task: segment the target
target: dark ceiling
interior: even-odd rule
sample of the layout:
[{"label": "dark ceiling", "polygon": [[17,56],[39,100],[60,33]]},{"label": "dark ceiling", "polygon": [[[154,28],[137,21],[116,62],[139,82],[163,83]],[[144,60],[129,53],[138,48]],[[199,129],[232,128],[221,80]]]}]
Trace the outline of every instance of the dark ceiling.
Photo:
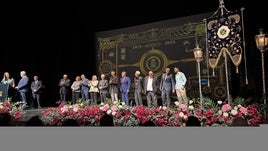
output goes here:
[{"label": "dark ceiling", "polygon": [[[0,48],[2,57],[0,61],[1,66],[0,75],[5,71],[9,71],[15,78],[17,82],[19,78],[19,71],[24,70],[28,71],[30,77],[36,73],[44,80],[51,91],[54,90],[53,95],[57,96],[57,81],[61,78],[63,73],[69,73],[72,79],[78,74],[85,73],[90,75],[96,72],[95,61],[94,33],[96,32],[138,25],[192,15],[209,12],[215,12],[219,6],[219,0],[197,0],[191,1],[187,0],[183,1],[166,0],[152,1],[140,1],[136,0],[122,1],[93,1],[89,0],[86,1],[1,1],[0,9],[1,13],[1,34],[2,40]],[[266,7],[261,0],[225,0],[225,6],[227,10],[232,11],[245,7],[245,25],[246,35],[250,49],[256,49],[253,39],[256,33],[258,28],[264,28],[268,32],[268,27],[265,19],[256,19],[262,17],[266,18]]]}]

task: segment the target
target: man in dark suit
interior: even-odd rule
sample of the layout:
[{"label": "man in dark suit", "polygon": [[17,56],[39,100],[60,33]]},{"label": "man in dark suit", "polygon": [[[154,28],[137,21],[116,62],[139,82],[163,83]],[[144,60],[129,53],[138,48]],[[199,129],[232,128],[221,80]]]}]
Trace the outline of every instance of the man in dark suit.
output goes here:
[{"label": "man in dark suit", "polygon": [[134,82],[134,92],[135,102],[136,106],[140,106],[141,105],[142,107],[143,103],[141,95],[143,91],[143,77],[140,76],[140,71],[136,71],[135,73]]},{"label": "man in dark suit", "polygon": [[109,84],[107,79],[104,78],[106,77],[105,74],[101,74],[101,80],[100,80],[98,85],[100,96],[101,103],[105,103],[106,98],[108,93],[108,88]]},{"label": "man in dark suit", "polygon": [[170,98],[171,92],[174,93],[175,91],[175,82],[172,74],[170,74],[170,68],[167,67],[165,70],[165,74],[164,72],[161,77],[160,88],[161,93],[162,103],[163,106],[167,106],[169,107],[170,102]]},{"label": "man in dark suit", "polygon": [[27,76],[25,71],[21,71],[20,74],[21,78],[18,84],[15,88],[20,94],[21,99],[24,104],[23,108],[25,108],[27,105],[27,98],[28,86],[29,78]]},{"label": "man in dark suit", "polygon": [[67,74],[64,74],[62,79],[61,79],[59,83],[60,89],[59,93],[60,95],[60,101],[57,103],[66,103],[66,100],[69,98],[67,97],[70,92],[70,87],[71,83],[70,78],[69,80]]},{"label": "man in dark suit", "polygon": [[114,102],[114,101],[118,101],[118,87],[119,81],[118,76],[117,76],[115,71],[111,71],[110,73],[111,75],[109,79],[109,92],[111,97],[111,101]]},{"label": "man in dark suit", "polygon": [[36,99],[38,107],[39,108],[41,108],[41,104],[40,99],[41,91],[42,85],[43,87],[42,80],[41,82],[36,74],[34,77],[34,81],[32,81],[31,86],[33,100],[32,104],[33,106],[33,103]]},{"label": "man in dark suit", "polygon": [[157,103],[157,96],[156,94],[159,87],[158,81],[157,77],[154,77],[153,71],[149,71],[148,74],[149,75],[144,78],[144,93],[146,94],[147,102],[148,107],[153,107],[151,106],[151,102],[152,100],[154,105],[156,108],[158,104]]}]

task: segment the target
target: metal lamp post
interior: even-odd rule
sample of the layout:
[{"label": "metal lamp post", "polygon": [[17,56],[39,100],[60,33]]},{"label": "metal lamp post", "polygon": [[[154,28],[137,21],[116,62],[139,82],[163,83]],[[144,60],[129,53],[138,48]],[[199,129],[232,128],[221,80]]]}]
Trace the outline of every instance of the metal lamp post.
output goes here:
[{"label": "metal lamp post", "polygon": [[201,111],[203,111],[203,99],[202,92],[201,83],[201,79],[200,64],[201,60],[202,62],[203,53],[201,47],[200,49],[198,43],[196,47],[196,48],[193,49],[195,59],[196,59],[198,66],[198,70],[199,86],[199,91],[200,103]]},{"label": "metal lamp post", "polygon": [[[263,92],[263,101],[266,106],[266,92],[265,79],[265,75],[264,58],[264,52],[267,50],[268,46],[268,38],[267,34],[264,34],[261,28],[259,31],[259,34],[255,36],[256,45],[259,50],[260,50],[261,54],[262,70],[262,76]],[[266,120],[266,111],[264,111],[264,117]]]}]

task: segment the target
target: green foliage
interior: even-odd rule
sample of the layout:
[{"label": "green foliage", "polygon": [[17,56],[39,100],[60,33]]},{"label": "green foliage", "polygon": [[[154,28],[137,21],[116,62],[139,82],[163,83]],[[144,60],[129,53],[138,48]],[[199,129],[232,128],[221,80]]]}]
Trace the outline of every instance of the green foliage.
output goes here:
[{"label": "green foliage", "polygon": [[77,104],[81,104],[83,102],[82,99],[83,98],[78,98],[77,100]]},{"label": "green foliage", "polygon": [[218,107],[217,103],[212,100],[213,99],[207,98],[203,98],[203,105],[204,109],[216,109]]},{"label": "green foliage", "polygon": [[234,106],[243,105],[245,101],[245,99],[240,97],[235,97],[237,98],[233,99],[232,104]]}]

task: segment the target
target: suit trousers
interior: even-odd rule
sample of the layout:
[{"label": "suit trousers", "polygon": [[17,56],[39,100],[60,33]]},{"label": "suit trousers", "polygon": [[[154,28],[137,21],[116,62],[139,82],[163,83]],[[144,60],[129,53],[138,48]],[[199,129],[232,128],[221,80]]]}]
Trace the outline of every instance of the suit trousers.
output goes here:
[{"label": "suit trousers", "polygon": [[162,102],[162,106],[169,106],[170,101],[171,89],[170,90],[164,89],[162,89],[161,94]]},{"label": "suit trousers", "polygon": [[107,92],[102,92],[101,90],[100,95],[100,99],[101,103],[104,103],[106,99],[107,95]]},{"label": "suit trousers", "polygon": [[34,102],[35,101],[37,101],[38,108],[39,107],[41,107],[40,96],[40,94],[38,93],[33,92],[32,94]]},{"label": "suit trousers", "polygon": [[26,93],[28,92],[20,92],[20,96],[23,103],[27,104],[27,97]]},{"label": "suit trousers", "polygon": [[126,102],[124,103],[128,106],[129,105],[129,101],[128,92],[123,92],[121,93],[123,102]]},{"label": "suit trousers", "polygon": [[142,107],[143,103],[141,95],[141,90],[137,89],[136,88],[134,92],[135,102],[136,106],[140,106],[141,105]]},{"label": "suit trousers", "polygon": [[148,107],[152,107],[152,102],[153,104],[153,106],[157,107],[157,97],[155,93],[151,91],[147,91],[146,95],[147,101],[147,105]]}]

